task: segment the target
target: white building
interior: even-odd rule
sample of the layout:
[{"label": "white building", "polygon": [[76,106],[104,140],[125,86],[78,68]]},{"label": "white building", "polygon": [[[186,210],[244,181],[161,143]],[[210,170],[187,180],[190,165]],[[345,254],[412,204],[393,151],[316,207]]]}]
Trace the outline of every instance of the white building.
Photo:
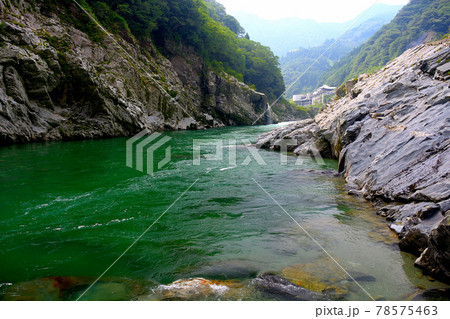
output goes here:
[{"label": "white building", "polygon": [[312,101],[311,94],[302,95],[304,94],[300,95],[294,95],[293,98],[294,103],[295,103],[300,106],[308,106],[312,104]]},{"label": "white building", "polygon": [[294,103],[295,103],[300,106],[308,106],[318,102],[323,103],[324,103],[325,99],[325,97],[331,95],[335,94],[335,92],[336,88],[325,85],[317,89],[312,93],[298,95],[294,95],[293,98]]}]

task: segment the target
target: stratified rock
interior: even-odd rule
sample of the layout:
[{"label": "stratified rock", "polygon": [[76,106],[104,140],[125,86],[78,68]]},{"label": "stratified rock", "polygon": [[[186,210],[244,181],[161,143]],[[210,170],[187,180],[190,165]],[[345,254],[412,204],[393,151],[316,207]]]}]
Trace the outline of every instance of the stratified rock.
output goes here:
[{"label": "stratified rock", "polygon": [[430,273],[439,274],[441,279],[450,282],[448,256],[442,248],[447,246],[444,239],[447,234],[446,225],[439,226],[450,207],[450,164],[450,89],[447,78],[450,55],[450,38],[412,48],[374,74],[360,76],[340,88],[337,99],[328,104],[312,121],[297,122],[262,135],[257,142],[258,147],[275,149],[280,140],[289,139],[295,146],[294,154],[309,155],[312,148],[320,149],[320,155],[339,159],[339,172],[343,173],[350,188],[350,192],[379,203],[395,203],[379,209],[379,214],[391,222],[391,227],[401,237],[400,248],[424,257],[417,264]]},{"label": "stratified rock", "polygon": [[[150,41],[140,45],[128,33],[114,38],[129,55],[124,53],[107,35],[100,43],[93,42],[88,35],[62,20],[60,15],[41,10],[41,2],[32,3],[22,0],[8,4],[8,9],[0,7],[0,16],[2,24],[0,55],[0,145],[37,141],[87,139],[132,135],[145,129],[150,131],[161,130],[196,129],[229,125],[251,125],[266,109],[268,100],[264,94],[257,92],[235,78],[224,73],[219,74],[208,69],[203,59],[190,48],[169,42],[166,49],[171,52],[169,59],[158,52]],[[74,3],[68,9],[75,19],[85,15]],[[256,123],[264,125],[264,117]]]},{"label": "stratified rock", "polygon": [[3,79],[7,94],[14,99],[15,102],[25,104],[29,103],[27,94],[26,94],[22,79],[14,67],[10,66],[3,69]]},{"label": "stratified rock", "polygon": [[328,300],[325,296],[296,285],[286,279],[276,275],[270,273],[266,273],[260,275],[252,281],[252,284],[259,290],[269,295],[281,297],[283,299],[292,300],[311,301]]},{"label": "stratified rock", "polygon": [[352,97],[353,97],[353,94],[352,94],[351,93],[353,89],[358,81],[358,79],[354,79],[347,81],[345,84],[345,90],[346,92],[351,94]]},{"label": "stratified rock", "polygon": [[415,264],[427,273],[436,278],[446,280],[450,277],[450,214],[447,215],[437,228],[433,229],[429,237],[428,246],[420,257],[416,260]]},{"label": "stratified rock", "polygon": [[403,251],[408,252],[414,255],[419,256],[427,248],[428,244],[428,236],[419,229],[413,228],[407,232],[399,242],[399,248]]}]

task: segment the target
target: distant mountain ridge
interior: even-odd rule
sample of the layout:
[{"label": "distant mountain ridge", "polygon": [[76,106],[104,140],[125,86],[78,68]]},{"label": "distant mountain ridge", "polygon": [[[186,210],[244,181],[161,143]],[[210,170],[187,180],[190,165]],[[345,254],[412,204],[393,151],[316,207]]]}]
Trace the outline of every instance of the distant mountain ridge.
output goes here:
[{"label": "distant mountain ridge", "polygon": [[384,26],[365,43],[354,50],[342,59],[329,70],[321,79],[318,84],[325,83],[336,86],[341,84],[346,80],[357,76],[361,74],[371,72],[383,66],[388,62],[402,54],[406,50],[420,44],[426,43],[439,39],[445,34],[450,32],[450,2],[447,0],[411,0],[407,5],[403,7],[393,20],[388,24]]},{"label": "distant mountain ridge", "polygon": [[[286,56],[281,57],[280,61],[283,77],[287,87],[294,83],[294,84],[287,92],[288,97],[294,94],[310,92],[322,84],[320,81],[325,73],[337,62],[344,57],[355,48],[365,42],[385,24],[389,22],[390,16],[383,15],[379,15],[368,20],[347,32],[338,42],[334,44],[335,40],[333,39],[326,40],[322,45],[314,47],[308,49],[302,48],[289,52]],[[327,52],[316,63],[315,60],[324,53]],[[302,75],[309,67],[310,69],[306,74]]]},{"label": "distant mountain ridge", "polygon": [[[298,49],[299,47],[306,48],[318,46],[328,39],[335,38],[341,34],[353,24],[357,18],[343,23],[322,23],[308,19],[290,18],[278,20],[268,20],[248,13],[239,12],[232,14],[248,33],[251,39],[270,47],[275,54],[279,56],[283,56],[292,50]],[[356,26],[360,25],[376,17],[384,19],[387,22],[391,20],[401,8],[403,5],[396,5],[376,4],[362,16]]]}]

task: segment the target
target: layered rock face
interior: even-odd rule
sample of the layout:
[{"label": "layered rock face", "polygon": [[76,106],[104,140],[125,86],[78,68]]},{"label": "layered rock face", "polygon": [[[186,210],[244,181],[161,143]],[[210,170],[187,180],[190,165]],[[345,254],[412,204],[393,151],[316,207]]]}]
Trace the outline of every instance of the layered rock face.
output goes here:
[{"label": "layered rock face", "polygon": [[[8,1],[0,0],[0,145],[36,141],[99,138],[131,135],[144,129],[155,130],[169,130],[251,124],[266,110],[267,97],[230,76],[209,71],[203,60],[190,49],[172,44],[170,59],[160,55],[151,42],[139,43],[130,35],[110,37],[106,36],[99,42],[95,42],[87,35],[66,22],[54,13],[42,12],[40,7],[27,1],[17,0],[13,5]],[[68,10],[75,19],[85,14],[73,3]],[[263,124],[264,118],[257,123]]]},{"label": "layered rock face", "polygon": [[445,281],[450,282],[450,140],[450,39],[445,40],[419,46],[409,50],[373,75],[361,75],[357,80],[350,81],[338,92],[342,97],[326,106],[314,119],[297,122],[262,135],[257,143],[259,147],[278,149],[284,146],[298,155],[319,154],[325,157],[339,158],[339,170],[345,176],[350,193],[363,196],[380,204],[379,214],[391,222],[391,228],[399,234],[401,249],[417,255],[416,265],[435,277]]}]

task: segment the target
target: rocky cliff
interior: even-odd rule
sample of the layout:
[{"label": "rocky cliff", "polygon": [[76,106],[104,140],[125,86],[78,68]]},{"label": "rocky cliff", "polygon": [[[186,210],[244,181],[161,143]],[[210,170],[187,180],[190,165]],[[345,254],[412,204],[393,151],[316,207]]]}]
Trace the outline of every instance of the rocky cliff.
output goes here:
[{"label": "rocky cliff", "polygon": [[390,221],[391,227],[400,236],[400,249],[417,255],[416,265],[430,275],[450,283],[450,85],[450,40],[446,39],[410,49],[375,74],[365,75],[347,83],[340,91],[341,98],[332,102],[312,120],[304,120],[275,130],[260,137],[257,144],[262,148],[280,149],[284,143],[288,149],[299,155],[313,154],[315,149],[325,157],[339,158],[339,170],[346,179],[349,193],[374,201],[379,207],[378,214]]},{"label": "rocky cliff", "polygon": [[[257,92],[227,74],[214,72],[207,68],[202,58],[195,54],[192,49],[173,43],[168,54],[161,55],[151,42],[139,42],[129,35],[105,37],[99,42],[78,29],[63,16],[43,10],[37,2],[0,0],[0,145],[45,140],[62,140],[111,137],[132,135],[144,129],[155,130],[169,130],[251,124],[266,109],[267,99],[265,95]],[[74,20],[86,18],[85,13],[72,3],[67,11]],[[263,123],[264,117],[257,123]]]}]

